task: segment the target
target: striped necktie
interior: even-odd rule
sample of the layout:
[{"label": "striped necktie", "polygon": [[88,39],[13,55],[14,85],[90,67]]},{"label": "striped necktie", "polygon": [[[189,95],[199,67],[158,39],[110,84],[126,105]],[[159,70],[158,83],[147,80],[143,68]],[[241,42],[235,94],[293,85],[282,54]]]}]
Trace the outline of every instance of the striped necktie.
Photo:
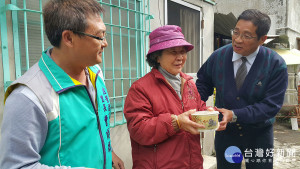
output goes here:
[{"label": "striped necktie", "polygon": [[242,59],[242,63],[240,67],[238,69],[236,75],[236,84],[238,91],[242,85],[247,74],[247,69],[246,64],[247,58],[245,57],[240,58]]}]

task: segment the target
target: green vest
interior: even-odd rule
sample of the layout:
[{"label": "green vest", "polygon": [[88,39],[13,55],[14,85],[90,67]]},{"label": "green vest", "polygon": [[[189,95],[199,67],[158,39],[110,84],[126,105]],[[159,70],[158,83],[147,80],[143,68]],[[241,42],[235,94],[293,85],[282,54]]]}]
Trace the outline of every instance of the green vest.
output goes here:
[{"label": "green vest", "polygon": [[[110,137],[110,103],[107,91],[104,83],[99,75],[100,69],[96,66],[92,66],[88,68],[91,81],[96,91],[96,98],[95,105],[86,87],[76,80],[67,75],[44,51],[41,58],[38,63],[38,68],[28,71],[20,81],[17,80],[8,90],[6,97],[10,94],[16,84],[22,84],[28,86],[38,97],[45,111],[48,121],[48,131],[46,140],[40,154],[41,156],[40,163],[50,166],[62,166],[81,167],[103,169],[112,169],[112,151]],[[46,76],[41,78],[35,75],[37,71],[42,71],[41,76]],[[49,91],[49,87],[54,92],[40,92],[43,91]],[[46,78],[49,82],[44,82]],[[26,79],[26,76],[31,77]]]}]

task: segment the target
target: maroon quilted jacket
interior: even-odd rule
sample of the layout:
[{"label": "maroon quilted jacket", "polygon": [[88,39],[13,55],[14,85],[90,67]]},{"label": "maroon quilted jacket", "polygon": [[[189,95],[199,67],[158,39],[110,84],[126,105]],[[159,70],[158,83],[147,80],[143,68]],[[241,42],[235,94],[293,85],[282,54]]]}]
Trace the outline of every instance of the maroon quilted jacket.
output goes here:
[{"label": "maroon quilted jacket", "polygon": [[178,115],[191,109],[206,110],[206,104],[202,101],[195,85],[191,77],[183,73],[180,73],[184,85],[182,95],[182,101],[178,96],[173,88],[169,84],[160,72],[156,69],[152,69],[152,71],[140,79],[133,83],[126,98],[124,111],[131,140],[132,149],[133,167],[135,169],[167,169],[203,169],[203,159],[201,154],[200,141],[200,136],[191,134],[182,130],[175,131],[171,123],[171,114],[175,114]]}]

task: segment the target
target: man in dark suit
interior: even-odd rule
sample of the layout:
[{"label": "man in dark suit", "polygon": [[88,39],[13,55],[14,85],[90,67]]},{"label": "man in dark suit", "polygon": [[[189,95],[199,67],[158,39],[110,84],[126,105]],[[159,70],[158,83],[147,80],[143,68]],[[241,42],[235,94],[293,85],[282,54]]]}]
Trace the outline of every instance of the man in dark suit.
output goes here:
[{"label": "man in dark suit", "polygon": [[269,16],[255,9],[245,10],[239,17],[235,27],[232,31],[232,44],[227,45],[215,51],[208,59],[197,73],[198,79],[196,82],[197,87],[202,99],[206,101],[216,87],[216,106],[220,114],[219,118],[220,122],[220,126],[215,137],[215,145],[218,169],[240,169],[243,156],[245,159],[247,169],[273,169],[273,125],[275,118],[283,103],[284,97],[288,82],[288,76],[286,63],[277,53],[270,49],[262,46],[267,37],[271,22]]}]

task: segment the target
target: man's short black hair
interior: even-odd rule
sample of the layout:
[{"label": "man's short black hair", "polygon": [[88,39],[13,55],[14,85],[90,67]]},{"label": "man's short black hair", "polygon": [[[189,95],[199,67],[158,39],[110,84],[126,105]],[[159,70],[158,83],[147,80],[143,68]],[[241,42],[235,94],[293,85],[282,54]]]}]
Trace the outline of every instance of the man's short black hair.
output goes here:
[{"label": "man's short black hair", "polygon": [[94,15],[95,16],[99,15],[105,11],[98,2],[94,0],[51,0],[43,7],[43,14],[45,29],[46,34],[51,44],[56,47],[60,47],[60,43],[62,38],[62,32],[65,30],[70,30],[84,32],[88,26],[87,22],[87,18]]},{"label": "man's short black hair", "polygon": [[257,28],[256,32],[257,36],[257,39],[260,39],[262,36],[267,35],[270,29],[271,23],[270,17],[267,14],[263,13],[256,9],[248,9],[241,13],[239,17],[238,18],[237,23],[240,19],[241,20],[251,21]]}]

